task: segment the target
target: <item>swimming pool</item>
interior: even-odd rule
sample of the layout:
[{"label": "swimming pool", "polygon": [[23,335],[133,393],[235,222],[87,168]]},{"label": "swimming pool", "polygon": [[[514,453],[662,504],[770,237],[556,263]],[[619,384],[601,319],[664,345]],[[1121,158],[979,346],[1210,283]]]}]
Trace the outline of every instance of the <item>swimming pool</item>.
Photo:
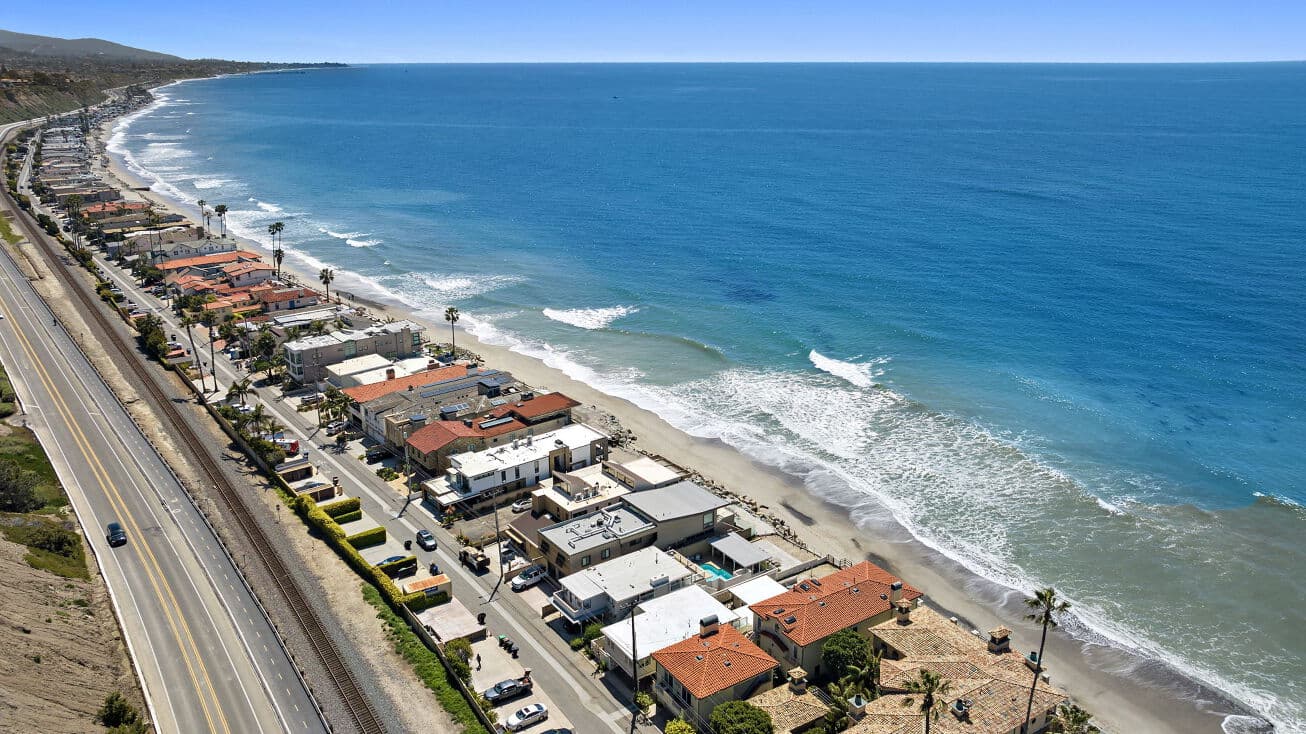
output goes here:
[{"label": "swimming pool", "polygon": [[710,574],[722,580],[728,580],[733,578],[733,574],[723,569],[711,562],[703,562],[698,564],[703,569]]}]

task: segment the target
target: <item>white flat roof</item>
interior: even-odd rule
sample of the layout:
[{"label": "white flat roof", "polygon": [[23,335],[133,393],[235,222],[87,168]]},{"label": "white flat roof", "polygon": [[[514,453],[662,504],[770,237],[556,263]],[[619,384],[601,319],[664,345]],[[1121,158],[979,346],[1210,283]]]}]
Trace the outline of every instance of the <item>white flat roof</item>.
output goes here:
[{"label": "white flat roof", "polygon": [[326,368],[329,374],[339,377],[351,376],[378,369],[382,369],[392,366],[391,361],[382,355],[376,354],[370,354],[349,359]]},{"label": "white flat roof", "polygon": [[747,606],[767,600],[787,591],[785,587],[774,579],[767,576],[759,576],[748,581],[730,587],[730,593],[740,600]]},{"label": "white flat roof", "polygon": [[632,598],[654,588],[653,580],[659,580],[658,585],[674,582],[691,575],[691,571],[678,562],[667,553],[655,547],[648,547],[633,553],[604,562],[585,570],[563,577],[559,584],[579,600],[591,599],[604,595],[616,603]]},{"label": "white flat roof", "polygon": [[523,465],[547,458],[550,452],[563,445],[574,451],[607,436],[599,431],[585,424],[578,423],[565,426],[558,429],[516,442],[516,446],[507,444],[477,452],[467,452],[450,456],[451,465],[456,465],[463,474],[469,477],[475,477],[491,472]]},{"label": "white flat roof", "polygon": [[661,463],[647,456],[641,456],[630,461],[619,463],[621,468],[650,486],[655,487],[677,481],[680,477],[680,474]]},{"label": "white flat roof", "polygon": [[700,621],[715,614],[720,624],[731,624],[739,619],[739,615],[711,597],[708,593],[698,586],[690,586],[639,604],[637,608],[641,613],[603,628],[603,635],[628,658],[631,659],[631,624],[635,625],[637,653],[633,659],[640,660],[654,652],[698,634]]}]

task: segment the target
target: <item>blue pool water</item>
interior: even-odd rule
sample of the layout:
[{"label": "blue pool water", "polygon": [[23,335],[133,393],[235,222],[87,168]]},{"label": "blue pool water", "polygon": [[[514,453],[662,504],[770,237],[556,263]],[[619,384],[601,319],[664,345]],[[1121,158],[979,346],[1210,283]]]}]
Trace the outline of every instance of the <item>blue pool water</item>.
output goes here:
[{"label": "blue pool water", "polygon": [[723,569],[711,562],[704,562],[697,565],[705,571],[718,579],[725,580],[729,580],[733,578],[733,574]]},{"label": "blue pool water", "polygon": [[[121,128],[111,148],[172,197],[229,204],[231,230],[266,240],[266,224],[280,219],[295,264],[341,269],[336,287],[438,313],[452,302],[478,336],[540,356],[604,390],[630,398],[695,435],[718,438],[791,474],[859,520],[888,513],[915,536],[989,579],[1021,589],[1053,583],[1074,601],[1081,634],[1142,650],[1234,694],[1288,729],[1306,730],[1306,636],[1306,590],[1300,575],[1306,531],[1306,369],[1306,216],[1306,65],[1295,64],[1187,65],[690,65],[385,66],[223,78],[169,87],[162,103]],[[1239,620],[1237,645],[1212,632],[1213,620]]]}]

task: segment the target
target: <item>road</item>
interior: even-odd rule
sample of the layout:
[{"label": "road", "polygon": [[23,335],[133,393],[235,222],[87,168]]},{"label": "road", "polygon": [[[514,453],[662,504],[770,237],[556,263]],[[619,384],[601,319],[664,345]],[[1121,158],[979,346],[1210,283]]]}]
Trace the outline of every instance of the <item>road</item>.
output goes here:
[{"label": "road", "polygon": [[[46,448],[99,563],[145,693],[152,721],[159,732],[326,732],[326,728],[286,652],[281,648],[269,623],[211,530],[168,468],[45,305],[6,251],[0,259],[0,354],[21,401],[26,420]],[[102,528],[114,520],[124,525],[130,542],[116,549],[108,547]]]},{"label": "road", "polygon": [[[348,494],[361,498],[364,510],[372,517],[384,522],[392,538],[412,539],[418,529],[430,529],[439,539],[439,548],[433,553],[416,551],[423,566],[433,560],[455,580],[454,595],[474,613],[485,612],[490,634],[507,634],[522,643],[520,665],[535,670],[538,688],[546,691],[576,732],[597,733],[606,731],[629,734],[632,711],[617,701],[600,681],[572,662],[577,655],[526,606],[504,588],[493,600],[487,601],[497,576],[492,573],[479,578],[459,564],[456,557],[457,541],[418,503],[406,504],[402,495],[376,477],[372,469],[349,454],[333,451],[334,442],[311,422],[316,413],[298,413],[290,400],[282,400],[278,388],[260,387],[253,395],[309,452],[309,458],[323,476],[339,476]],[[96,253],[96,261],[130,300],[166,321],[168,333],[185,333],[177,318],[162,300],[145,293],[130,274]],[[232,383],[249,376],[218,353],[217,367],[220,397]],[[203,356],[207,349],[205,329],[197,329],[197,349]]]}]

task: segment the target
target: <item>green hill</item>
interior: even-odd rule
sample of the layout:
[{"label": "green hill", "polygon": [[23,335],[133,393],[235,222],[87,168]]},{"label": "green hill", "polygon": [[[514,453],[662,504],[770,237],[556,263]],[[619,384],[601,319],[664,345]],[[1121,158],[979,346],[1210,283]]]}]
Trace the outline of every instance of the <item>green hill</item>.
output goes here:
[{"label": "green hill", "polygon": [[146,62],[172,62],[183,61],[180,57],[126,46],[108,41],[94,38],[68,39],[19,33],[0,29],[0,46],[21,53],[36,56],[65,58],[96,57],[107,60]]}]

